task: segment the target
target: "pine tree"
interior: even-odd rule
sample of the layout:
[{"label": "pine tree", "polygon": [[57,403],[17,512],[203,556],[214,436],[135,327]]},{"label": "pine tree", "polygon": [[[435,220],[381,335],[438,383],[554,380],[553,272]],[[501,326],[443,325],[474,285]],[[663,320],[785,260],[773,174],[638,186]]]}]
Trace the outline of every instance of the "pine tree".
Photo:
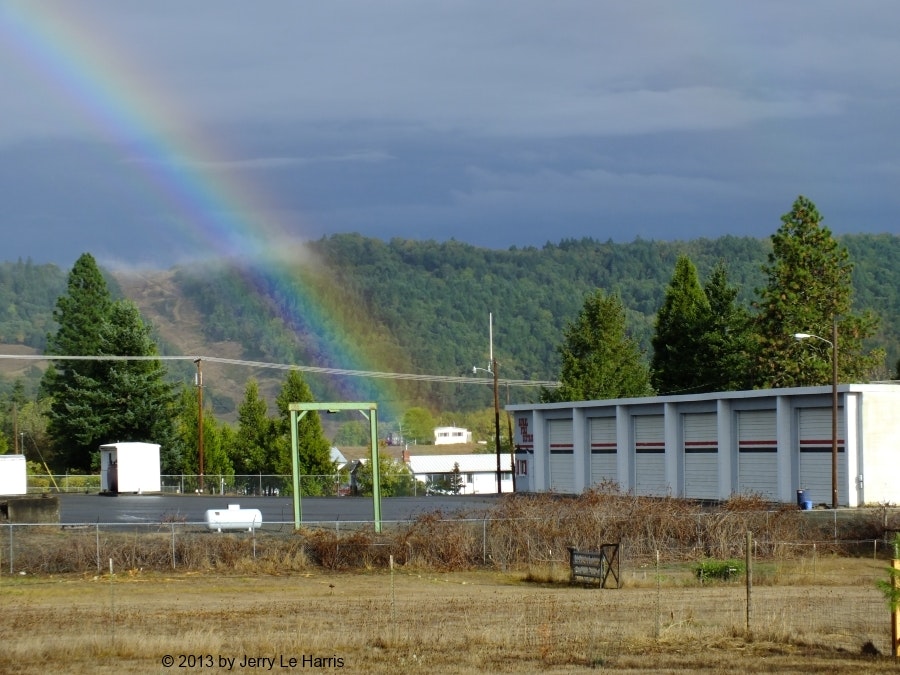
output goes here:
[{"label": "pine tree", "polygon": [[703,325],[697,353],[702,354],[698,367],[698,380],[705,384],[695,391],[728,391],[743,390],[750,387],[750,356],[753,345],[749,312],[736,301],[738,289],[729,283],[727,268],[724,262],[718,262],[703,288],[709,305],[707,318]]},{"label": "pine tree", "polygon": [[[763,269],[767,276],[767,286],[757,291],[759,312],[755,322],[759,343],[756,355],[755,385],[759,387],[781,387],[825,384],[832,380],[832,343],[833,321],[837,323],[839,379],[843,381],[865,381],[883,358],[879,351],[863,353],[862,341],[875,333],[878,321],[872,313],[852,314],[852,269],[848,251],[835,240],[813,203],[801,195],[794,203],[791,211],[782,217],[782,227],[771,237],[773,248]],[[810,333],[822,339],[800,343],[793,337],[797,333]]]},{"label": "pine tree", "polygon": [[[172,386],[166,382],[166,371],[160,360],[151,358],[133,360],[100,361],[97,365],[97,380],[100,385],[95,397],[102,423],[97,433],[105,433],[108,439],[153,442],[165,447],[171,443],[174,425],[174,395]],[[99,346],[101,354],[138,357],[153,357],[158,355],[156,344],[152,340],[150,327],[144,322],[136,305],[127,299],[115,302],[110,313],[110,320],[101,329]]]},{"label": "pine tree", "polygon": [[686,393],[704,390],[706,384],[701,366],[705,356],[698,348],[710,314],[708,300],[700,283],[696,268],[691,260],[685,255],[681,255],[677,260],[673,276],[667,288],[663,304],[657,315],[655,334],[652,339],[653,355],[651,362],[651,383],[660,394],[673,393]]},{"label": "pine tree", "polygon": [[252,378],[247,383],[243,400],[238,409],[238,426],[232,451],[232,456],[236,471],[241,474],[270,473],[273,469],[266,464],[268,449],[272,446],[274,438],[274,428],[272,420],[268,417],[266,401],[260,397],[258,382]]},{"label": "pine tree", "polygon": [[542,400],[547,402],[560,401],[595,400],[614,398],[647,396],[653,393],[649,380],[649,372],[641,357],[636,341],[627,335],[624,307],[617,296],[605,294],[601,289],[588,296],[577,319],[564,330],[565,341],[558,349],[561,359],[560,387],[555,390],[542,390]]},{"label": "pine tree", "polygon": [[[110,439],[100,439],[94,431],[100,424],[100,417],[91,407],[90,401],[78,395],[84,391],[95,392],[99,387],[99,362],[88,360],[61,360],[53,362],[41,381],[43,394],[52,398],[48,428],[57,457],[57,468],[87,471],[91,465],[91,453],[97,452],[99,443]],[[58,299],[53,315],[58,327],[56,334],[48,335],[47,354],[63,356],[97,356],[100,352],[101,333],[109,320],[113,303],[106,283],[93,257],[86,252],[76,262],[68,277],[67,292]]]},{"label": "pine tree", "polygon": [[[311,411],[298,420],[298,453],[299,471],[302,476],[312,476],[316,478],[303,481],[302,486],[304,494],[323,494],[334,488],[332,476],[336,471],[330,455],[330,444],[324,434],[318,412]],[[290,415],[289,406],[292,403],[314,402],[314,398],[310,389],[298,371],[292,369],[288,373],[282,388],[276,399],[279,415],[275,423],[276,437],[273,444],[274,454],[268,461],[275,473],[290,475],[292,471]]]},{"label": "pine tree", "polygon": [[[197,392],[193,387],[183,386],[177,397],[176,404],[175,439],[172,446],[175,450],[172,459],[179,458],[180,464],[176,470],[164,468],[164,473],[182,473],[195,476],[200,473],[199,413]],[[232,434],[229,428],[217,422],[207,402],[204,400],[203,421],[203,462],[204,490],[208,491],[217,487],[215,484],[221,475],[231,484],[234,474],[234,469],[227,449],[233,442]],[[186,484],[186,489],[199,489],[199,481],[192,484]],[[168,467],[168,462],[161,458],[164,467]]]}]

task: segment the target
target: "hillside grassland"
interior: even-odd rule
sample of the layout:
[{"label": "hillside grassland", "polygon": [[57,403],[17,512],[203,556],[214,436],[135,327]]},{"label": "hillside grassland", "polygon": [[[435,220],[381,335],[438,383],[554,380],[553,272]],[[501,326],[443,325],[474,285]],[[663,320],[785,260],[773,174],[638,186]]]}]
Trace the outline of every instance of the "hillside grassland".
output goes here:
[{"label": "hillside grassland", "polygon": [[[85,673],[266,672],[331,671],[362,673],[569,673],[600,669],[613,672],[714,673],[896,673],[898,663],[849,637],[819,622],[827,612],[814,608],[867,606],[872,599],[871,575],[884,563],[850,557],[818,560],[819,571],[833,581],[824,587],[810,577],[798,577],[789,585],[762,586],[755,591],[751,632],[747,633],[744,583],[686,584],[668,575],[661,578],[632,571],[621,589],[597,589],[568,585],[564,570],[544,569],[541,575],[484,571],[442,573],[405,567],[338,573],[320,570],[287,574],[241,574],[218,572],[167,574],[131,570],[119,574],[0,577],[0,628],[6,639],[0,654],[0,672],[23,675],[51,672]],[[876,625],[882,646],[890,632],[887,607]],[[823,600],[819,606],[808,605],[810,597]],[[804,622],[788,621],[802,613]]]}]

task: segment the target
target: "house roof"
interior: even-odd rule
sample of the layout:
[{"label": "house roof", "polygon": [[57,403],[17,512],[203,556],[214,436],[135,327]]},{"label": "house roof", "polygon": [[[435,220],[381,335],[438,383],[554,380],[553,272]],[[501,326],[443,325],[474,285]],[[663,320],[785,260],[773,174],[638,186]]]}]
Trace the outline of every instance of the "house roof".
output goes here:
[{"label": "house roof", "polygon": [[342,452],[338,448],[333,446],[330,450],[330,460],[335,463],[341,466],[347,463],[347,459]]},{"label": "house roof", "polygon": [[[450,473],[454,471],[454,465],[458,464],[460,471],[466,473],[496,472],[497,459],[495,454],[463,454],[441,455],[413,455],[409,457],[409,464],[411,471],[415,474]],[[505,470],[510,470],[508,465]]]}]

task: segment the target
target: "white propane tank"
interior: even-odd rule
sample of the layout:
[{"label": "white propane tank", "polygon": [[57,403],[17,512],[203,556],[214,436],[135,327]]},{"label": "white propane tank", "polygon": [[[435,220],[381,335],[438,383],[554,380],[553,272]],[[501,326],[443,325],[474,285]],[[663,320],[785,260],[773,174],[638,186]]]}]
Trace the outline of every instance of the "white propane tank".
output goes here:
[{"label": "white propane tank", "polygon": [[206,511],[206,521],[208,529],[220,532],[224,530],[246,530],[251,531],[262,526],[262,519],[261,512],[257,509],[241,509],[239,504],[229,504],[227,509],[212,509]]}]

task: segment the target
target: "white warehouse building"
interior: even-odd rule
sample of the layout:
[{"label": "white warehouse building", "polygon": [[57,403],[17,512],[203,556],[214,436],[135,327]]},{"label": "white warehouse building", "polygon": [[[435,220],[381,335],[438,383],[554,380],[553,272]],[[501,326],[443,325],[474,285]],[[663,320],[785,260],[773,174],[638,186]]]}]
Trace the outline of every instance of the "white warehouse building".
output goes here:
[{"label": "white warehouse building", "polygon": [[[832,504],[832,387],[809,387],[559,403],[510,405],[505,408],[515,417],[515,491],[576,494],[603,482],[615,482],[624,491],[647,496],[669,496],[703,500],[725,500],[737,494],[755,494],[776,502],[793,502],[801,489],[813,504]],[[837,502],[842,506],[900,502],[900,384],[846,385],[838,386],[837,435]]]}]

